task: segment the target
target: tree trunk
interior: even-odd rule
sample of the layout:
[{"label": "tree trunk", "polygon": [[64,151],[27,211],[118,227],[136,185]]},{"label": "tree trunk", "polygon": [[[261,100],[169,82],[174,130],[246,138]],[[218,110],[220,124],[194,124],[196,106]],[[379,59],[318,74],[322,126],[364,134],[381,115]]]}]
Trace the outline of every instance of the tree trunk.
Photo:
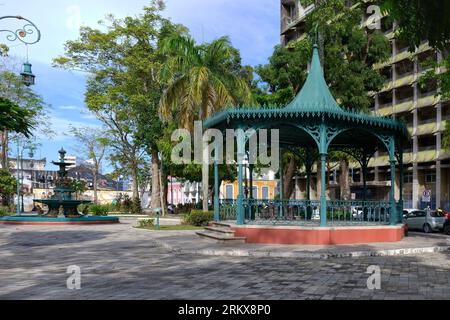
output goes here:
[{"label": "tree trunk", "polygon": [[9,172],[8,153],[8,132],[7,130],[3,130],[5,131],[1,132],[1,165],[3,170],[5,170]]},{"label": "tree trunk", "polygon": [[93,174],[93,198],[95,204],[99,203],[98,202],[97,185],[97,177],[98,167],[96,166],[94,166],[94,168],[92,172]]},{"label": "tree trunk", "polygon": [[291,196],[295,186],[293,178],[296,171],[296,162],[294,157],[291,157],[289,164],[284,174],[283,181],[284,179],[283,192],[283,199],[290,199]]},{"label": "tree trunk", "polygon": [[132,182],[132,198],[135,199],[139,199],[138,184],[138,166],[136,162],[134,161],[130,163],[131,168]]},{"label": "tree trunk", "polygon": [[159,172],[159,165],[158,154],[156,151],[152,151],[151,163],[152,165],[152,173],[151,200],[151,206],[152,210],[156,209],[157,208],[161,208],[160,193]]},{"label": "tree trunk", "polygon": [[339,181],[340,189],[340,196],[341,200],[349,200],[350,198],[349,174],[349,168],[348,161],[346,160],[340,160],[340,165],[339,163],[340,169]]}]

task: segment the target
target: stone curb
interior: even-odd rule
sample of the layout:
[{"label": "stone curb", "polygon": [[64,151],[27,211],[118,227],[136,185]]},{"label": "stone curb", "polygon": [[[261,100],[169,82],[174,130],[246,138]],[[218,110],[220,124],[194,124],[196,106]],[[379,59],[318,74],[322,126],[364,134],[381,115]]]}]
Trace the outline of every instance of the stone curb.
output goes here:
[{"label": "stone curb", "polygon": [[[450,251],[450,239],[447,240],[448,245],[442,245],[438,246],[392,249],[376,250],[354,251],[341,252],[317,253],[304,251],[302,252],[295,251],[287,252],[266,251],[260,250],[260,251],[241,249],[203,249],[197,250],[193,249],[185,249],[173,246],[164,241],[157,238],[152,238],[155,244],[167,250],[176,254],[188,254],[210,256],[223,256],[246,257],[262,257],[285,258],[300,258],[319,259],[342,258],[372,257],[379,256],[391,256],[412,255],[428,253],[432,253]],[[146,231],[142,229],[135,229],[137,230]]]},{"label": "stone curb", "polygon": [[342,258],[370,257],[379,256],[389,256],[410,255],[441,252],[450,250],[450,245],[446,246],[437,246],[417,248],[388,249],[384,250],[362,251],[354,251],[333,253],[295,252],[256,251],[237,249],[226,250],[208,249],[194,250],[177,248],[165,242],[158,239],[154,239],[156,244],[176,254],[189,254],[211,256],[224,256],[247,257],[263,257],[286,258],[302,258],[319,259]]}]

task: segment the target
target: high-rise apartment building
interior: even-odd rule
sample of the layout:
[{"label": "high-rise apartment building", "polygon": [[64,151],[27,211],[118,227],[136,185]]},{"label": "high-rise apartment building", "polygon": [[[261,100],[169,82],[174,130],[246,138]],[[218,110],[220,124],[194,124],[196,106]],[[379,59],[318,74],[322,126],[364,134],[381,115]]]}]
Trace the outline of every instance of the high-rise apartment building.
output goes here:
[{"label": "high-rise apartment building", "polygon": [[[450,120],[450,101],[444,101],[436,96],[437,83],[430,83],[424,90],[418,85],[418,81],[425,71],[427,60],[434,59],[440,61],[447,56],[449,52],[439,52],[430,47],[425,39],[414,53],[408,52],[408,45],[395,38],[394,33],[396,25],[386,23],[385,16],[381,22],[381,30],[390,41],[392,54],[390,58],[373,66],[386,76],[387,80],[380,91],[373,94],[373,112],[381,115],[399,118],[404,120],[411,135],[411,141],[404,151],[405,174],[404,179],[404,208],[425,206],[450,208],[450,151],[445,151],[441,146],[442,134],[446,125]],[[305,17],[314,10],[314,0],[281,0],[281,44],[288,47],[306,35]],[[370,170],[368,179],[369,193],[374,198],[382,198],[387,197],[390,185],[389,178],[389,166],[387,153],[383,150],[379,150],[369,164]],[[361,184],[361,175],[357,166],[350,170],[353,179],[352,191],[357,194]],[[336,180],[336,172],[330,174],[330,188]],[[356,1],[347,1],[348,5],[352,6]],[[365,6],[369,6],[371,1],[365,1]],[[399,184],[397,173],[397,185]]]}]

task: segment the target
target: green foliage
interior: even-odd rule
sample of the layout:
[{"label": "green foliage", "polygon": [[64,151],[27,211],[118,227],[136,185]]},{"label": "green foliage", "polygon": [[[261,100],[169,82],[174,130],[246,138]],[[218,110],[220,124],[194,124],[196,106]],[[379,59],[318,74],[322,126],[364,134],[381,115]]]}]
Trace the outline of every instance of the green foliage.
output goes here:
[{"label": "green foliage", "polygon": [[201,210],[193,210],[189,213],[191,214],[186,214],[183,218],[183,223],[195,226],[204,226],[208,225],[209,222],[213,220],[214,215],[213,212],[209,211],[205,212]]},{"label": "green foliage", "polygon": [[77,196],[79,196],[84,193],[87,189],[86,181],[74,179],[71,179],[70,182],[69,187],[74,191]]},{"label": "green foliage", "polygon": [[210,43],[196,44],[193,38],[187,35],[176,34],[163,40],[161,45],[163,53],[169,56],[168,61],[161,70],[160,77],[169,84],[161,99],[161,113],[165,119],[176,119],[183,128],[192,129],[194,121],[208,118],[215,112],[232,105],[251,103],[251,92],[248,85],[248,70],[242,68],[239,51],[232,46],[228,37],[222,37],[215,40]]},{"label": "green foliage", "polygon": [[179,214],[190,214],[193,209],[195,208],[195,204],[194,203],[190,203],[182,204],[181,203],[176,206],[176,213]]},{"label": "green foliage", "polygon": [[132,209],[133,202],[131,198],[128,194],[123,194],[121,193],[117,195],[113,202],[113,203],[117,209],[119,211],[123,213],[129,213],[133,210]]},{"label": "green foliage", "polygon": [[[16,192],[17,185],[17,181],[16,180],[8,171],[1,169],[0,170],[0,197],[1,195],[2,199],[7,198],[8,198],[13,194]],[[4,203],[6,203],[5,200]]]},{"label": "green foliage", "polygon": [[106,205],[96,204],[93,204],[89,205],[89,213],[95,216],[107,216],[111,209],[111,206],[107,204]]},{"label": "green foliage", "polygon": [[28,109],[23,108],[7,99],[0,97],[0,131],[9,130],[14,132],[21,133],[27,136],[31,135],[30,134],[30,129],[32,129],[32,125],[31,118],[32,114]]},{"label": "green foliage", "polygon": [[449,120],[446,124],[445,130],[443,134],[443,141],[442,139],[443,147],[448,151],[450,151],[450,122]]},{"label": "green foliage", "polygon": [[80,212],[85,215],[89,214],[89,206],[91,205],[87,204],[80,204],[77,209]]},{"label": "green foliage", "polygon": [[152,1],[150,5],[144,8],[144,13],[136,17],[127,17],[119,19],[111,15],[107,17],[108,23],[102,22],[102,30],[85,27],[80,28],[80,39],[67,42],[65,56],[54,59],[54,63],[58,66],[69,69],[81,69],[90,73],[85,100],[88,107],[105,126],[108,130],[106,137],[111,148],[112,154],[111,159],[121,167],[127,168],[127,174],[131,174],[133,179],[133,196],[138,198],[138,174],[139,166],[144,159],[143,148],[148,153],[156,148],[156,142],[162,132],[161,123],[158,116],[158,109],[160,94],[163,90],[163,84],[158,77],[159,72],[166,58],[158,52],[158,43],[162,37],[183,28],[172,24],[169,20],[162,17],[160,13],[163,7],[158,1]]},{"label": "green foliage", "polygon": [[385,60],[390,54],[389,42],[381,32],[360,28],[360,23],[363,12],[361,7],[347,8],[344,0],[329,0],[320,4],[306,19],[306,27],[309,37],[289,45],[290,48],[276,47],[274,53],[269,59],[269,64],[257,67],[256,71],[261,79],[259,84],[260,90],[255,90],[257,102],[263,105],[284,105],[291,101],[301,88],[306,77],[306,70],[311,58],[312,42],[318,42],[320,48],[322,64],[324,68],[325,79],[338,103],[346,108],[352,108],[358,110],[368,110],[373,100],[367,93],[371,91],[378,91],[382,86],[385,78],[372,68],[373,63]]},{"label": "green foliage", "polygon": [[3,216],[8,216],[12,214],[11,208],[7,206],[0,206],[0,217]]},{"label": "green foliage", "polygon": [[131,206],[131,213],[134,214],[141,214],[142,212],[141,203],[139,198],[133,198]]},{"label": "green foliage", "polygon": [[138,222],[138,227],[143,228],[149,228],[154,227],[154,219],[139,219]]},{"label": "green foliage", "polygon": [[395,19],[399,28],[399,38],[410,44],[411,50],[420,45],[420,43],[427,38],[431,46],[441,49],[448,48],[450,41],[450,10],[450,2],[442,0],[382,0],[382,8],[387,11],[389,15]]},{"label": "green foliage", "polygon": [[[31,130],[40,132],[47,135],[52,135],[53,131],[48,126],[49,119],[48,112],[46,112],[46,105],[41,96],[37,94],[29,87],[25,86],[19,74],[9,71],[0,72],[0,90],[2,97],[0,104],[9,104],[11,103],[17,107],[13,107],[15,111],[16,117],[24,116],[24,119],[19,120],[17,128],[12,131],[16,131],[27,136],[31,135]],[[0,123],[3,122],[3,111],[0,111]],[[5,108],[5,105],[2,105],[1,109]],[[20,111],[16,110],[18,105]],[[4,127],[2,123],[0,127]]]},{"label": "green foliage", "polygon": [[265,65],[258,65],[255,70],[260,78],[261,88],[258,87],[258,82],[254,83],[253,90],[256,96],[256,100],[259,104],[264,106],[271,105],[283,105],[288,104],[299,90],[306,78],[308,61],[310,61],[312,49],[308,41],[302,41],[289,48],[282,46],[276,46],[272,55],[269,59],[269,63]]}]

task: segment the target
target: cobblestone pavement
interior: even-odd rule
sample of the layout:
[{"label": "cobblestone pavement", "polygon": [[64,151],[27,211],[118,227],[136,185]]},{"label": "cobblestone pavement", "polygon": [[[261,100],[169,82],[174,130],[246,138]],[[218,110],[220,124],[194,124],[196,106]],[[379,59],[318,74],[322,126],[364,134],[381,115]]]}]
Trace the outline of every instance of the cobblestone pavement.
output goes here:
[{"label": "cobblestone pavement", "polygon": [[[133,229],[129,223],[117,225],[89,226],[0,226],[0,299],[443,299],[450,299],[450,251],[418,255],[328,259],[324,260],[310,259],[237,257],[223,256],[205,256],[173,253],[157,245],[147,231]],[[70,290],[66,288],[67,268],[70,264],[81,267],[81,290]],[[378,265],[381,269],[381,290],[367,290],[367,268],[371,265]]]}]

